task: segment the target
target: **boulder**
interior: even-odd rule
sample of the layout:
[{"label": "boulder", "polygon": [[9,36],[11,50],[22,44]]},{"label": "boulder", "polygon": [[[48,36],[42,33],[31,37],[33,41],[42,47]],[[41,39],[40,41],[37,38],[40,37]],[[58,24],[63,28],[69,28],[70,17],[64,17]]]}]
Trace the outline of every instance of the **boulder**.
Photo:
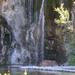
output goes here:
[{"label": "boulder", "polygon": [[47,66],[59,66],[59,64],[54,60],[46,60],[42,61],[39,65],[39,67],[44,66],[44,67]]}]

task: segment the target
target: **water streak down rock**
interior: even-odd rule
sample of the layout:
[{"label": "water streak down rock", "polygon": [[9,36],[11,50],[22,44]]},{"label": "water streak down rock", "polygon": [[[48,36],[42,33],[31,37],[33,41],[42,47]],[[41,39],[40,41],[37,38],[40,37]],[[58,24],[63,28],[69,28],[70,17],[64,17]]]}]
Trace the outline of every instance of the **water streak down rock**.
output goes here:
[{"label": "water streak down rock", "polygon": [[41,45],[42,45],[41,48],[42,52],[41,50],[42,53],[41,54],[42,60],[44,60],[44,0],[42,0],[42,3],[40,11],[39,20],[38,24],[40,24],[41,22],[40,21],[42,20],[42,34]]},{"label": "water streak down rock", "polygon": [[[7,25],[5,24],[1,24],[1,22],[3,22],[2,20],[0,23],[0,32],[1,36],[0,47],[1,50],[0,51],[1,54],[0,55],[1,56],[0,59],[0,64],[15,64],[32,65],[39,65],[40,62],[43,61],[46,55],[44,51],[45,51],[44,48],[45,50],[44,44],[44,40],[47,40],[46,39],[46,38],[44,39],[44,32],[46,30],[48,31],[49,30],[51,26],[49,26],[49,28],[48,25],[48,24],[44,22],[44,17],[46,22],[48,21],[49,25],[53,24],[52,25],[52,31],[56,30],[55,29],[55,23],[54,25],[53,20],[55,17],[55,13],[51,12],[50,14],[45,11],[45,16],[44,13],[44,9],[46,4],[45,3],[49,4],[51,0],[0,0],[0,15],[2,15],[3,16],[5,20],[4,22],[8,24]],[[58,46],[54,46],[58,43],[52,38],[55,38],[55,32],[52,32],[50,33],[52,37],[51,38],[52,40],[49,40],[47,39],[49,44],[47,44],[46,49],[48,52],[49,51],[48,48],[52,51],[53,50],[55,54],[52,55],[54,56],[52,57],[57,58],[63,53],[61,52],[61,54],[59,53],[60,51],[57,47]],[[50,7],[50,11],[54,11],[50,6],[45,8],[49,9]],[[8,40],[6,44],[2,41],[5,40],[3,39]],[[56,48],[58,52],[58,49],[59,51],[56,55]],[[48,19],[46,18],[46,14],[48,17]],[[44,25],[45,23],[45,27],[44,29]],[[3,32],[7,32],[6,34]],[[50,37],[46,37],[48,38],[50,39]],[[8,47],[6,47],[7,45],[8,43]],[[48,55],[50,55],[49,52],[48,53]],[[49,1],[49,3],[47,3],[48,1]],[[5,63],[2,62],[6,61],[5,62]],[[46,59],[49,60],[51,59]],[[47,1],[45,2],[43,1]],[[48,28],[47,30],[47,27],[48,27]],[[6,59],[5,57],[6,55]],[[60,59],[59,60],[60,62]]]},{"label": "water streak down rock", "polygon": [[[44,51],[43,53],[44,49],[44,0],[42,0],[41,6],[40,9],[41,10],[36,11],[38,10],[34,11],[34,6],[33,8],[34,2],[34,0],[1,0],[0,6],[1,10],[0,11],[0,15],[2,15],[5,19],[6,21],[3,22],[6,22],[7,21],[7,27],[5,24],[4,26],[0,24],[1,25],[0,30],[1,30],[0,34],[4,36],[4,31],[6,30],[8,34],[5,34],[5,39],[6,39],[10,40],[9,41],[10,46],[9,44],[7,48],[6,47],[7,51],[6,53],[5,49],[5,46],[1,44],[0,46],[2,49],[1,48],[0,52],[4,52],[4,53],[3,57],[1,53],[0,56],[1,54],[0,60],[0,64],[16,64],[31,65],[38,65],[44,58]],[[6,41],[7,42],[8,44],[8,41]],[[7,58],[4,57],[6,56]],[[7,38],[11,38],[9,39]],[[11,45],[10,43],[11,41]],[[40,11],[40,14],[39,12]],[[35,14],[37,15],[34,15]],[[40,16],[37,16],[38,15]],[[6,63],[3,63],[4,62]]]}]

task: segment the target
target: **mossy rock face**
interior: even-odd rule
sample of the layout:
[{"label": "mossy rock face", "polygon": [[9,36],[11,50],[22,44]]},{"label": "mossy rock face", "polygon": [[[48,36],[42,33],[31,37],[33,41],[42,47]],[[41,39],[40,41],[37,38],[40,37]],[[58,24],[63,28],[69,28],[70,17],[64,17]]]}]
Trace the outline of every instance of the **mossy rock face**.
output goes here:
[{"label": "mossy rock face", "polygon": [[49,14],[49,13],[51,10],[51,8],[56,7],[60,6],[59,5],[59,0],[45,0],[45,7],[44,5],[45,9],[45,14]]},{"label": "mossy rock face", "polygon": [[[46,5],[46,12],[49,12],[50,7],[59,7],[60,1],[61,0],[47,0],[45,1]],[[64,0],[63,2],[65,6],[65,8],[68,8],[71,12],[71,10],[73,6],[73,0],[67,0],[69,1]]]},{"label": "mossy rock face", "polygon": [[[58,7],[60,3],[60,0],[45,0],[44,4],[45,2],[44,6],[45,10],[45,12],[49,12],[51,6],[52,7]],[[43,0],[34,0],[34,11],[39,11],[41,7],[42,1]],[[69,1],[64,1],[62,2],[66,5],[64,6],[70,10],[72,9],[73,4],[73,0],[67,0]]]},{"label": "mossy rock face", "polygon": [[[45,0],[44,4],[45,2],[44,6],[45,5],[44,7],[46,7],[46,10],[49,10],[50,7],[53,7],[53,2],[56,6],[59,2],[59,0]],[[40,0],[34,0],[34,11],[37,11],[41,8],[42,0],[38,1]]]},{"label": "mossy rock face", "polygon": [[68,0],[67,3],[67,8],[71,10],[73,6],[73,0]]},{"label": "mossy rock face", "polygon": [[54,4],[56,6],[59,2],[59,0],[46,0],[47,2],[47,7],[53,7]]},{"label": "mossy rock face", "polygon": [[42,0],[34,0],[34,11],[36,11],[40,10],[42,2]]}]

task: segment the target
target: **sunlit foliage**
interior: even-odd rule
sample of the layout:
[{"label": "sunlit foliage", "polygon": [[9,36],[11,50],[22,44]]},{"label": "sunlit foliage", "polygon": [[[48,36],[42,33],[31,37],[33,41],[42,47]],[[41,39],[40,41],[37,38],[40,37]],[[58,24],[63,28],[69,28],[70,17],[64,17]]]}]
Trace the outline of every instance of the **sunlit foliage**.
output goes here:
[{"label": "sunlit foliage", "polygon": [[[75,64],[75,40],[74,42],[75,38],[75,36],[74,32],[75,34],[72,23],[71,22],[70,20],[69,22],[69,13],[67,9],[64,9],[63,5],[64,6],[63,2],[60,7],[54,8],[56,10],[53,10],[59,13],[59,19],[55,19],[55,23],[58,25],[59,29],[56,29],[56,35],[59,36],[59,40],[60,40],[62,44],[63,42],[63,46],[64,44],[67,50],[66,52],[68,53],[66,53],[67,57],[68,65],[74,66]],[[65,41],[68,37],[69,38],[67,42],[69,43],[66,45]]]},{"label": "sunlit foliage", "polygon": [[55,19],[55,23],[56,23],[60,26],[66,26],[66,28],[71,30],[72,32],[73,30],[73,25],[68,24],[72,22],[70,21],[69,20],[69,13],[67,9],[64,9],[63,5],[65,4],[63,2],[60,7],[54,8],[56,10],[53,10],[59,13],[59,19]]},{"label": "sunlit foliage", "polygon": [[[63,2],[60,6],[60,7],[55,8],[54,6],[54,11],[58,12],[59,16],[59,18],[58,19],[54,18],[56,19],[54,20],[58,27],[56,29],[56,34],[59,38],[57,39],[64,45],[65,42],[68,36],[72,36],[70,34],[74,31],[73,28],[72,22],[69,20],[69,13],[67,9],[64,9],[64,4]],[[62,41],[61,42],[61,40],[62,40]]]},{"label": "sunlit foliage", "polygon": [[25,70],[24,75],[27,75],[27,70]]}]

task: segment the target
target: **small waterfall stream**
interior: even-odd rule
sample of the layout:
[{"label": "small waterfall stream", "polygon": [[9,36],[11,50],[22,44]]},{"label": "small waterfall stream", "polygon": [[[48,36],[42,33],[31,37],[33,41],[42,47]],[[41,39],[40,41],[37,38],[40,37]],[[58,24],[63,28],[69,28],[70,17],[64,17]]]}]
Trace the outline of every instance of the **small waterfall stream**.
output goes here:
[{"label": "small waterfall stream", "polygon": [[[4,12],[11,16],[11,18],[11,22],[8,18],[10,18],[10,17],[8,17],[6,14],[6,18],[7,20],[9,25],[11,25],[13,36],[14,37],[10,36],[13,38],[14,38],[14,39],[11,44],[10,48],[8,50],[8,61],[5,63],[16,64],[31,65],[39,65],[39,64],[43,59],[44,61],[44,0],[40,0],[40,6],[37,4],[39,4],[39,0],[35,0],[35,3],[34,0],[23,0],[25,1],[18,0],[21,2],[15,1],[14,0],[14,4],[12,6],[11,5],[12,9],[8,11],[11,11],[13,15],[12,16],[6,11]],[[8,1],[9,2],[6,1],[4,5],[3,3],[3,7],[4,9],[6,2],[9,6],[11,2],[12,4],[12,0],[10,2]],[[34,9],[35,6],[35,11]],[[10,6],[8,7],[10,8]],[[24,2],[26,3],[23,3]],[[17,12],[19,13],[16,13]]]},{"label": "small waterfall stream", "polygon": [[[32,56],[29,58],[29,65],[32,65],[33,62],[36,66],[38,63],[41,62],[42,60],[44,60],[44,0],[42,0],[41,7],[40,7],[40,13],[38,14],[38,11],[35,11],[34,15],[35,15],[35,19],[34,22],[36,22],[33,24],[33,28],[34,28],[33,32],[31,32],[29,31],[28,35],[30,33],[32,33],[29,35],[30,36],[29,39],[32,39],[33,38],[34,41],[30,42],[30,45],[33,45],[33,49],[31,49],[32,47],[31,46],[29,46],[30,55]],[[32,22],[32,14],[33,14],[33,10],[32,9],[33,9],[33,0],[30,0],[30,7],[29,7],[30,9],[29,10],[31,11],[29,12],[29,20],[30,20],[29,22],[31,21]],[[37,8],[37,2],[38,0],[36,0],[36,8]],[[34,46],[32,42],[34,42]],[[35,33],[34,35],[33,33]],[[36,38],[34,36],[36,36]],[[36,16],[39,15],[39,16]],[[36,25],[34,26],[34,25]],[[36,30],[34,31],[34,30]],[[28,31],[27,31],[28,32]],[[32,36],[32,37],[31,36]],[[31,38],[30,38],[31,37]],[[32,53],[33,52],[33,53]]]},{"label": "small waterfall stream", "polygon": [[44,0],[42,0],[41,9],[40,8],[39,20],[38,24],[41,24],[42,21],[42,33],[41,46],[41,53],[42,51],[41,56],[43,61],[44,59]]},{"label": "small waterfall stream", "polygon": [[[38,26],[38,35],[39,35],[40,31],[40,26],[41,28],[41,57],[40,55],[41,61],[44,60],[44,0],[42,0],[42,4],[41,5],[39,17]],[[38,52],[39,48],[38,47],[38,43],[36,43],[36,53],[35,51],[36,56],[36,60],[35,64],[37,64],[39,59],[39,55]],[[37,11],[36,13],[36,21],[37,19]],[[39,40],[39,36],[38,37],[37,35],[37,40]],[[36,2],[37,2],[37,1],[36,0]],[[37,24],[37,21],[36,22]]]},{"label": "small waterfall stream", "polygon": [[33,19],[32,15],[33,17],[33,0],[30,0],[29,6],[30,4],[29,11],[29,22],[31,23]]},{"label": "small waterfall stream", "polygon": [[[36,24],[38,20],[37,16],[37,12],[35,12],[35,20]],[[36,9],[37,7],[37,0],[36,1]]]},{"label": "small waterfall stream", "polygon": [[[0,15],[2,15],[5,19],[4,26],[3,26],[3,22],[0,29],[1,30],[0,33],[1,33],[0,38],[1,36],[0,40],[1,44],[0,42],[0,48],[3,48],[0,51],[0,57],[1,55],[0,60],[1,58],[0,63],[1,65],[2,63],[2,62],[6,64],[15,64],[32,65],[39,65],[39,63],[45,59],[46,61],[45,56],[46,52],[44,51],[48,50],[46,51],[52,50],[51,48],[53,47],[53,51],[54,50],[57,50],[54,48],[56,43],[55,42],[55,41],[50,40],[50,37],[44,38],[45,35],[43,34],[47,34],[47,35],[49,34],[45,32],[45,30],[47,31],[49,30],[51,26],[51,22],[54,18],[55,17],[55,13],[51,11],[54,9],[50,9],[50,8],[52,4],[49,3],[51,3],[50,0],[18,0],[20,1],[16,0],[3,0],[3,1],[1,0],[2,3],[0,4],[1,12],[0,10]],[[46,44],[46,48],[48,49],[45,50],[44,45],[44,40],[48,39],[49,38],[48,42],[50,42],[49,44]],[[54,36],[54,33],[50,33],[50,35]],[[6,47],[7,45],[8,44],[4,42],[9,42],[8,45],[8,47]],[[50,47],[50,43],[52,44],[52,47]],[[45,8],[45,6],[47,11],[44,11]],[[50,11],[50,14],[48,14],[48,11]],[[45,18],[45,20],[44,20],[44,16],[48,18]],[[2,27],[2,25],[4,29],[3,31]],[[47,53],[47,55],[51,55],[48,53]],[[48,5],[47,7],[44,5]],[[5,24],[5,22],[7,22],[7,24]],[[44,27],[45,25],[45,29],[44,31]],[[6,50],[7,52],[3,51]],[[48,45],[49,46],[49,50],[48,47]],[[1,54],[4,53],[4,55]],[[73,13],[72,15],[74,15]],[[52,26],[53,27],[53,23]],[[55,28],[51,28],[53,29]],[[51,38],[53,39],[53,37]],[[44,13],[45,12],[45,15]],[[4,37],[1,37],[2,36]],[[6,55],[7,54],[9,55]],[[7,58],[4,58],[5,57]]]}]

